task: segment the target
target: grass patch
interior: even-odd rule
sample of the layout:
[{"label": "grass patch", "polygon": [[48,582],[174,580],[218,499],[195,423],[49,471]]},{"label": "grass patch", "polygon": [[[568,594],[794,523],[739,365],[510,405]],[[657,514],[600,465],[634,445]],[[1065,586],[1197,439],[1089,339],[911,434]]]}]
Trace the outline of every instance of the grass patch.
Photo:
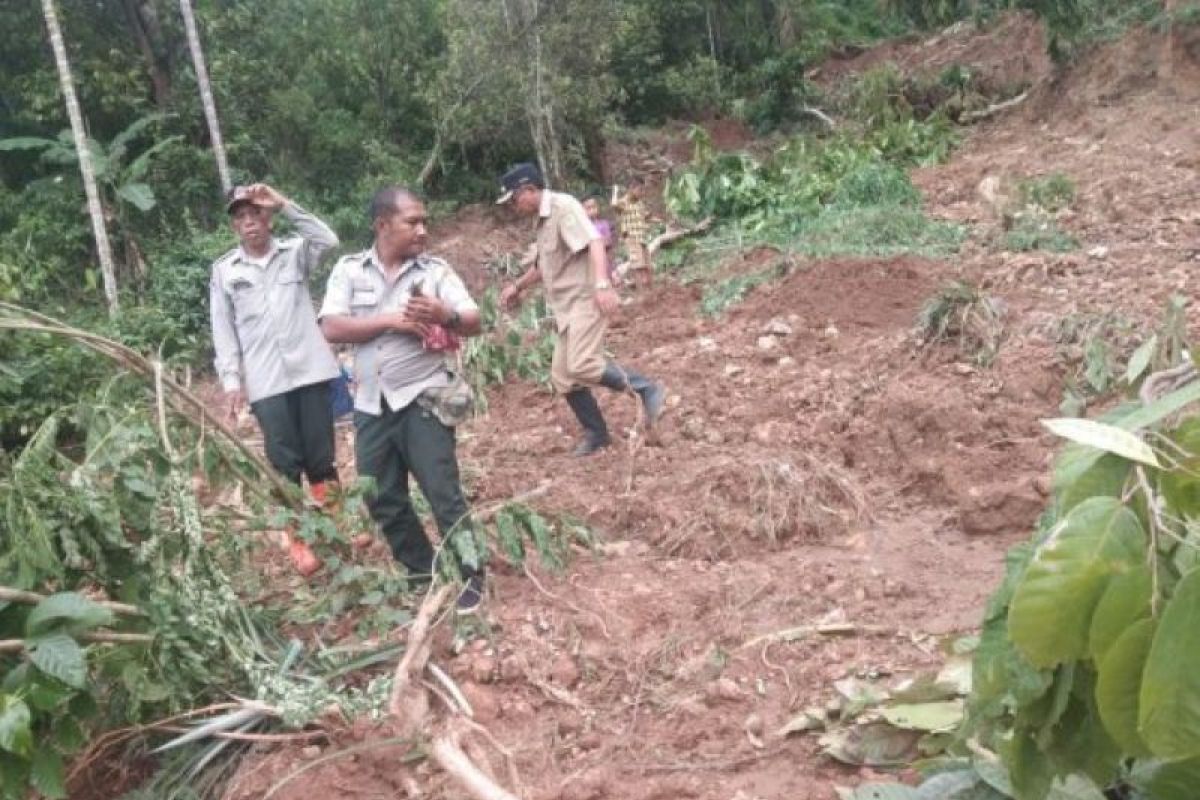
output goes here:
[{"label": "grass patch", "polygon": [[1012,228],[1005,233],[1002,240],[1002,249],[1011,252],[1028,252],[1037,250],[1052,252],[1069,252],[1079,249],[1079,240],[1060,229],[1054,220],[1041,213],[1023,213],[1016,216]]},{"label": "grass patch", "polygon": [[1025,179],[1018,183],[1018,192],[1023,206],[1032,206],[1040,208],[1050,213],[1054,213],[1068,208],[1073,204],[1076,197],[1076,187],[1071,177],[1062,172],[1056,172],[1045,176]]},{"label": "grass patch", "polygon": [[954,344],[961,354],[981,366],[989,366],[997,356],[1004,337],[1003,312],[998,302],[966,282],[957,281],[943,287],[924,304],[917,321],[917,335],[924,346],[946,343]]}]

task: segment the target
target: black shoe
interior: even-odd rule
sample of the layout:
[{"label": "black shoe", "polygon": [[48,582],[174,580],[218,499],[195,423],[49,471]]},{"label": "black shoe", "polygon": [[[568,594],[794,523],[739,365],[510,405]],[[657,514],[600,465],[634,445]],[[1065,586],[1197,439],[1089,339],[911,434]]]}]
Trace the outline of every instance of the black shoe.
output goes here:
[{"label": "black shoe", "polygon": [[465,616],[477,613],[483,602],[484,580],[481,575],[473,575],[467,578],[456,602],[456,615]]},{"label": "black shoe", "polygon": [[603,415],[595,398],[588,389],[578,389],[565,394],[565,398],[584,431],[584,438],[571,455],[579,457],[590,455],[609,445],[611,441]]},{"label": "black shoe", "polygon": [[571,455],[574,457],[585,457],[593,454],[605,448],[611,444],[611,439],[606,435],[601,439],[588,433],[572,451]]},{"label": "black shoe", "polygon": [[651,380],[635,370],[626,368],[609,361],[601,377],[601,385],[612,390],[621,392],[634,391],[642,401],[647,428],[652,428],[662,415],[665,405],[666,390],[662,385]]}]

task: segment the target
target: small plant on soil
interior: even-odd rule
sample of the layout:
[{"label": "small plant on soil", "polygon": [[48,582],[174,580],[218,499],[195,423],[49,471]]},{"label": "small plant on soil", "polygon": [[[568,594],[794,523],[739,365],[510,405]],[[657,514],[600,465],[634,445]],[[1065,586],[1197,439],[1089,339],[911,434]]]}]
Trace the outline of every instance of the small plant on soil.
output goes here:
[{"label": "small plant on soil", "polygon": [[1070,208],[1076,197],[1076,186],[1069,176],[1061,172],[1056,172],[1043,177],[1026,179],[1019,182],[1017,187],[1020,199],[1024,206],[1036,206],[1052,214]]},{"label": "small plant on soil", "polygon": [[990,365],[997,356],[1004,337],[1003,308],[999,301],[984,294],[970,284],[959,281],[945,286],[924,304],[917,321],[917,335],[923,346],[946,343],[954,344],[961,355],[982,366]]}]

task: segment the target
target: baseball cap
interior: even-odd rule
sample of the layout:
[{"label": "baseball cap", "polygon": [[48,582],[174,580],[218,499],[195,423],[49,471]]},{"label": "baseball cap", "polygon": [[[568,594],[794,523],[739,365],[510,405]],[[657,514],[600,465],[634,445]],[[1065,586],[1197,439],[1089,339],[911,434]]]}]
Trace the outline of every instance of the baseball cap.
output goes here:
[{"label": "baseball cap", "polygon": [[544,187],[543,177],[539,169],[533,163],[521,163],[514,166],[500,177],[502,195],[497,199],[496,204],[503,204],[509,201],[517,190],[523,186],[532,185],[540,188]]},{"label": "baseball cap", "polygon": [[254,203],[255,201],[251,194],[248,186],[242,185],[238,185],[229,190],[226,196],[225,208],[226,212],[231,214],[238,205],[242,203]]}]

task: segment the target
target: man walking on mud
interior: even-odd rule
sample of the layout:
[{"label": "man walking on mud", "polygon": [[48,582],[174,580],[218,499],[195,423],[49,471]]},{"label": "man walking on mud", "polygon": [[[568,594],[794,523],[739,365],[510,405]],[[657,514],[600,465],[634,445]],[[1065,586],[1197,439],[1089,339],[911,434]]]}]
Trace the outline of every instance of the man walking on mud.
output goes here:
[{"label": "man walking on mud", "polygon": [[608,318],[619,309],[619,300],[609,281],[604,243],[579,202],[569,195],[547,190],[542,175],[535,165],[526,163],[515,166],[501,177],[502,193],[497,204],[511,203],[519,215],[537,218],[536,262],[515,282],[504,288],[500,298],[502,306],[512,307],[519,303],[524,291],[540,281],[544,284],[547,301],[553,311],[558,334],[551,367],[551,381],[556,391],[564,396],[584,431],[584,437],[572,453],[576,456],[588,456],[612,443],[604,418],[590,387],[598,385],[619,392],[632,391],[640,396],[648,429],[653,427],[663,412],[665,396],[664,388],[632,369],[605,359],[604,340]]},{"label": "man walking on mud", "polygon": [[[226,417],[233,420],[247,399],[261,429],[268,461],[289,480],[297,484],[307,476],[313,498],[323,503],[327,484],[336,482],[334,423],[331,406],[331,381],[339,375],[337,363],[317,324],[307,279],[323,254],[339,244],[337,236],[327,225],[266,184],[235,187],[227,197],[226,208],[240,244],[213,263],[210,285],[210,310],[216,370],[224,391]],[[316,555],[302,541],[288,537],[289,555],[300,574],[309,575],[321,567]],[[271,231],[274,214],[280,213],[295,225],[298,236],[276,239]]]},{"label": "man walking on mud", "polygon": [[[375,242],[370,249],[340,259],[332,271],[320,315],[321,328],[329,342],[355,344],[356,395],[355,400],[356,456],[359,475],[372,477],[377,485],[367,504],[373,518],[379,524],[396,560],[419,580],[426,580],[435,570],[434,551],[410,500],[409,477],[411,473],[430,505],[444,543],[452,535],[472,536],[472,523],[459,476],[454,427],[470,413],[469,387],[447,367],[446,350],[457,347],[457,337],[477,335],[481,329],[481,314],[458,275],[443,261],[425,254],[427,216],[423,202],[404,187],[387,187],[376,193],[369,207]],[[466,584],[458,599],[458,613],[472,613],[481,604],[483,587],[483,571],[466,570]]]}]

